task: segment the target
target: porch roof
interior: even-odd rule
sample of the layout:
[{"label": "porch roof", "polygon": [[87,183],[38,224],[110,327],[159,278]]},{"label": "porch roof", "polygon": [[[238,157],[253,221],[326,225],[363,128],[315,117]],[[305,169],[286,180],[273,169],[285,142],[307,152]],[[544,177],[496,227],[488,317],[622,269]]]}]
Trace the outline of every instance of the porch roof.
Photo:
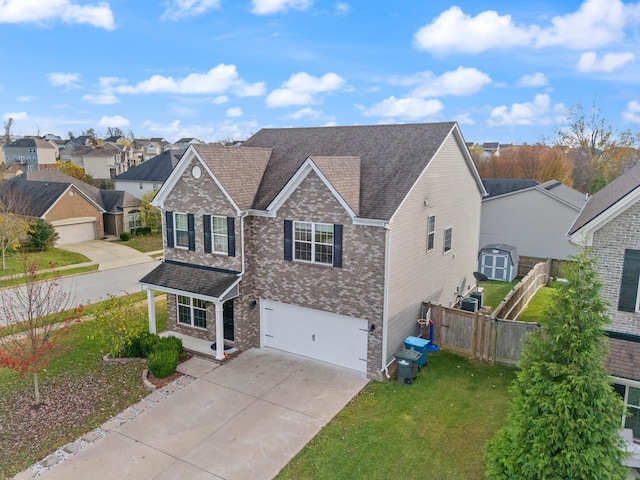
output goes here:
[{"label": "porch roof", "polygon": [[182,294],[209,301],[220,301],[241,281],[240,272],[218,269],[166,260],[139,281],[144,287],[176,294]]}]

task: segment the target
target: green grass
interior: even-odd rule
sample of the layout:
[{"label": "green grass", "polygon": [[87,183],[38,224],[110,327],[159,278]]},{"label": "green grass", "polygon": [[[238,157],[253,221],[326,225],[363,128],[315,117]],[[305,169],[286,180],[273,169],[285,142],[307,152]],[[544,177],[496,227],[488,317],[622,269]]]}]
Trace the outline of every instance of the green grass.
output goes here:
[{"label": "green grass", "polygon": [[509,397],[507,389],[515,374],[515,369],[501,366],[493,366],[468,360],[443,351],[429,354],[429,362],[412,385],[400,385],[395,381],[369,383],[357,397],[330,422],[279,474],[278,479],[385,479],[424,479],[471,480],[484,478],[484,443],[504,424]]},{"label": "green grass", "polygon": [[[57,268],[70,265],[88,262],[92,260],[81,254],[56,248],[52,248],[44,252],[35,252],[30,254],[39,269],[46,269],[50,268],[50,264],[54,264]],[[0,276],[5,276],[19,274],[24,272],[21,255],[18,253],[14,253],[6,257],[6,269],[0,269]]]},{"label": "green grass", "polygon": [[[100,361],[103,354],[98,341],[91,338],[95,330],[94,324],[91,320],[74,324],[61,343],[66,346],[64,353],[52,361],[48,367],[39,374],[43,399],[59,409],[54,399],[46,397],[62,390],[70,391],[88,386],[89,390],[84,396],[82,392],[70,393],[70,397],[77,404],[67,406],[78,411],[78,420],[70,424],[52,426],[42,425],[42,431],[33,433],[33,438],[28,438],[37,427],[19,433],[21,422],[28,423],[28,418],[33,412],[24,401],[32,401],[32,377],[28,375],[21,379],[13,370],[0,368],[0,426],[11,424],[16,427],[12,430],[0,428],[0,478],[14,474],[43,458],[49,453],[89,431],[148,394],[142,384],[141,377],[142,365],[106,365]],[[158,331],[166,329],[167,318],[166,299],[156,302],[156,311]],[[146,293],[128,295],[127,300],[134,304],[146,299]],[[88,307],[85,313],[90,314],[100,307],[98,303]],[[70,415],[75,418],[75,410]],[[19,417],[25,415],[24,422]],[[22,402],[21,407],[14,407]],[[79,387],[75,381],[81,382]]]},{"label": "green grass", "polygon": [[551,303],[554,293],[559,285],[559,282],[553,281],[547,286],[543,286],[538,290],[525,309],[520,315],[517,320],[525,322],[537,322],[543,324],[544,322],[544,318],[543,313],[549,303]]},{"label": "green grass", "polygon": [[135,249],[144,253],[154,251],[163,250],[163,242],[162,235],[158,233],[159,234],[141,235],[135,235],[131,236],[130,240],[125,242],[119,241],[117,242]]},{"label": "green grass", "polygon": [[[53,272],[40,274],[40,279],[44,280],[45,279],[53,278],[57,274],[61,276],[65,276],[79,274],[98,270],[98,265],[89,265],[91,266],[80,267],[62,270],[58,270],[57,272]],[[0,280],[0,288],[10,287],[24,283],[25,281],[23,275],[18,277],[4,280]]]},{"label": "green grass", "polygon": [[483,295],[483,306],[492,306],[492,311],[495,310],[510,291],[521,279],[517,279],[510,282],[504,282],[492,280],[479,282],[479,286],[484,288]]}]

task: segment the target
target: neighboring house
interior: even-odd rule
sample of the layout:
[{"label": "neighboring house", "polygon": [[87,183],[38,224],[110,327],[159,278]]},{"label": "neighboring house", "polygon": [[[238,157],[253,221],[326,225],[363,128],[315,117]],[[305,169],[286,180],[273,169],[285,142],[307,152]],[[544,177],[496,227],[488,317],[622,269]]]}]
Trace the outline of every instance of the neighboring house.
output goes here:
[{"label": "neighboring house", "polygon": [[613,323],[607,327],[610,344],[610,352],[606,362],[607,368],[615,378],[616,390],[621,393],[630,410],[630,416],[626,419],[628,428],[633,428],[635,438],[640,440],[640,164],[620,176],[590,198],[568,233],[572,242],[579,246],[589,247],[603,286],[601,292],[603,299],[608,303],[607,312]]},{"label": "neighboring house", "polygon": [[187,148],[192,144],[199,144],[203,143],[203,142],[196,138],[190,137],[185,137],[180,139],[172,144],[174,145],[176,149],[183,149],[183,150]]},{"label": "neighboring house", "polygon": [[146,194],[152,191],[157,191],[167,179],[183,154],[185,150],[168,150],[148,160],[114,178],[115,190],[125,191],[136,197],[141,198]]},{"label": "neighboring house", "polygon": [[110,179],[126,170],[126,163],[122,161],[121,153],[120,149],[108,144],[105,146],[95,147],[91,146],[81,147],[77,147],[69,151],[62,152],[62,160],[70,160],[75,164],[83,168],[86,174],[95,179]]},{"label": "neighboring house", "polygon": [[22,174],[24,171],[21,165],[17,163],[14,163],[7,167],[2,171],[3,180],[8,180],[15,177],[16,176]]},{"label": "neighboring house", "polygon": [[31,217],[42,218],[54,226],[59,235],[58,244],[73,243],[88,240],[100,239],[107,235],[118,235],[123,231],[130,231],[131,221],[136,226],[140,226],[140,200],[126,193],[112,190],[102,190],[55,170],[43,170],[41,171],[28,171],[9,180],[0,183],[0,200],[11,206],[11,212]]},{"label": "neighboring house", "polygon": [[24,170],[34,171],[49,168],[55,168],[59,152],[58,147],[52,142],[35,137],[29,137],[16,140],[7,145],[4,145],[3,150],[5,165],[8,166],[14,163],[20,164]]},{"label": "neighboring house", "polygon": [[[423,300],[451,306],[473,288],[477,258],[481,197],[486,193],[456,122],[427,124],[277,129],[263,129],[239,146],[191,145],[156,196],[154,204],[163,210],[164,262],[140,281],[151,298],[155,290],[168,293],[169,331],[215,343],[215,357],[223,360],[223,343],[236,348],[269,347],[311,357],[367,373],[369,378],[382,380],[406,336],[418,335]],[[155,329],[153,301],[149,313],[151,330]]]},{"label": "neighboring house", "polygon": [[490,244],[498,244],[502,243],[515,246],[519,256],[540,258],[567,259],[577,252],[577,248],[569,242],[566,233],[575,220],[586,201],[585,195],[557,181],[553,180],[541,184],[531,179],[483,179],[484,186],[489,195],[483,199],[480,234],[480,248]]}]

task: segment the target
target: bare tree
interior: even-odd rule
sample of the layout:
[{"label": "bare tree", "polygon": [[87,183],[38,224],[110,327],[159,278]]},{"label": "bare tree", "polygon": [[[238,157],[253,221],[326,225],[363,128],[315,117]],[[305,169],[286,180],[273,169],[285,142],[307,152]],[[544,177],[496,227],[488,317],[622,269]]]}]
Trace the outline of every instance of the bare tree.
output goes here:
[{"label": "bare tree", "polygon": [[50,361],[63,350],[60,340],[62,335],[68,331],[72,323],[80,314],[80,309],[71,309],[74,298],[64,288],[59,280],[59,275],[43,280],[42,275],[37,272],[37,266],[31,254],[24,250],[22,254],[24,283],[14,288],[0,290],[0,325],[22,327],[21,333],[9,335],[0,336],[0,366],[12,369],[22,375],[29,373],[33,375],[34,403],[37,407],[41,402],[38,373],[46,367]]},{"label": "bare tree", "polygon": [[5,144],[8,145],[11,143],[11,129],[14,121],[13,117],[9,117],[7,121],[4,122],[4,129],[5,131],[4,136]]}]

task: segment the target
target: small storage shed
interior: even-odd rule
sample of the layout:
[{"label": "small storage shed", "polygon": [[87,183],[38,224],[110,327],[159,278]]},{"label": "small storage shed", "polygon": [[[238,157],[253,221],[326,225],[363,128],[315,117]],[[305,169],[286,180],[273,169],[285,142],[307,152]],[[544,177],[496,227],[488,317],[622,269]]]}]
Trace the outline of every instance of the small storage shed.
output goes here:
[{"label": "small storage shed", "polygon": [[478,261],[478,271],[485,275],[488,279],[511,282],[517,275],[519,258],[516,247],[505,244],[489,244],[480,249]]}]

